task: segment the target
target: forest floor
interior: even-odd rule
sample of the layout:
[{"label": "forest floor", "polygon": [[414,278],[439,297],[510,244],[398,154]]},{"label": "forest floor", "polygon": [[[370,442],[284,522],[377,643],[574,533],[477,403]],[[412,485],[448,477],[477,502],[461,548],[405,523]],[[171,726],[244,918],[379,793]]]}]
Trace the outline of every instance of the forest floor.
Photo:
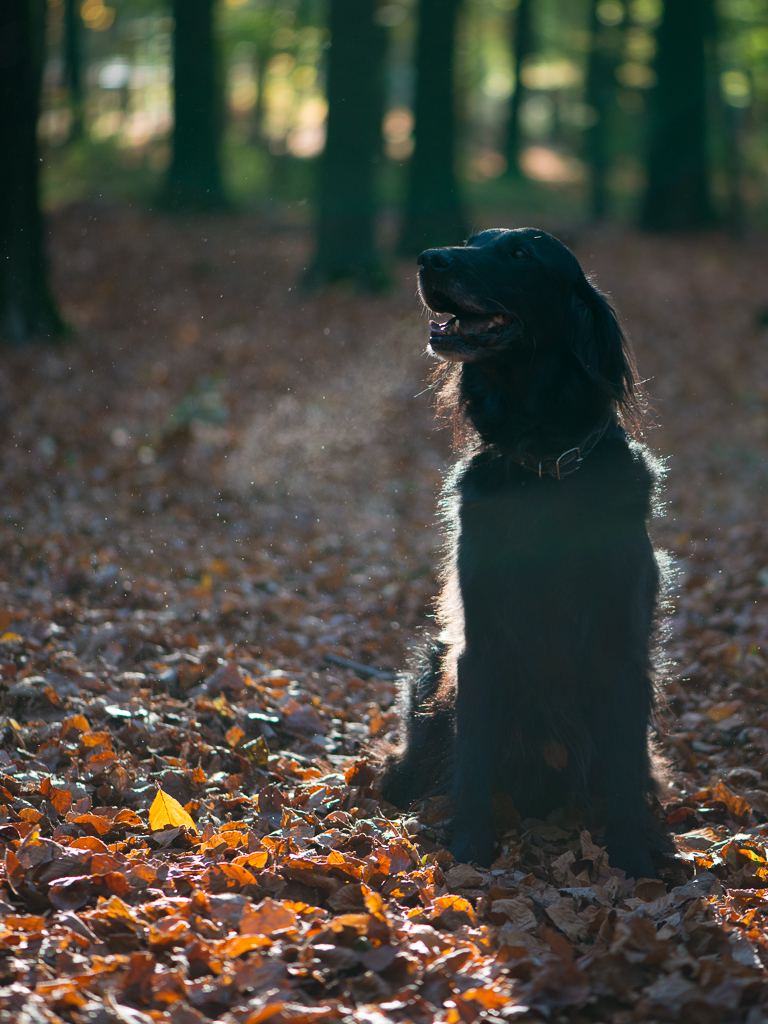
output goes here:
[{"label": "forest floor", "polygon": [[[509,826],[490,871],[453,863],[430,811],[404,816],[379,800],[363,745],[395,728],[392,674],[430,620],[440,553],[435,507],[451,439],[434,421],[413,267],[401,266],[390,295],[306,294],[297,287],[310,245],[302,230],[270,230],[253,218],[173,221],[122,208],[79,205],[52,217],[54,287],[78,338],[66,346],[5,353],[0,368],[0,848],[0,1020],[187,1024],[338,1021],[470,1024],[477,1019],[712,1022],[768,1020],[768,531],[764,514],[768,484],[768,249],[763,238],[662,239],[605,229],[571,239],[584,266],[614,298],[632,336],[658,422],[645,439],[669,464],[665,506],[652,531],[677,565],[657,740],[672,766],[662,802],[681,854],[677,879],[627,881],[579,822],[565,813]],[[346,669],[325,659],[330,653],[376,670]]]}]

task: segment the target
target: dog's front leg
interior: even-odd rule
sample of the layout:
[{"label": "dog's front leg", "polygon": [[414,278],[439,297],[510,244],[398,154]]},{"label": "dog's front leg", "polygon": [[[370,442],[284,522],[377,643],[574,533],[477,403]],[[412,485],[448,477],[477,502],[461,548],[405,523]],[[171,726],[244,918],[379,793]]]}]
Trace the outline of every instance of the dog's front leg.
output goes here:
[{"label": "dog's front leg", "polygon": [[650,827],[651,823],[648,805],[648,791],[651,784],[648,751],[648,733],[651,698],[651,683],[646,673],[639,671],[635,677],[622,677],[617,673],[611,698],[606,701],[595,736],[599,771],[606,804],[605,841],[611,865],[623,869],[630,878],[655,877],[656,873],[649,850]]},{"label": "dog's front leg", "polygon": [[492,737],[494,732],[490,718],[490,706],[483,683],[488,677],[488,667],[482,665],[482,660],[465,651],[458,660],[457,678],[453,836],[451,851],[458,862],[474,862],[488,867],[493,859],[494,839],[492,800],[493,770]]}]

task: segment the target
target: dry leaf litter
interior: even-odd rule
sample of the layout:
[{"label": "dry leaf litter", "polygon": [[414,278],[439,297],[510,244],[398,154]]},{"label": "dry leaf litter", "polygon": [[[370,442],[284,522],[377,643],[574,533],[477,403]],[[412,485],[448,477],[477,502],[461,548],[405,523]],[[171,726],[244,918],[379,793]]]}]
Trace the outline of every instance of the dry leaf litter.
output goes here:
[{"label": "dry leaf litter", "polygon": [[395,729],[393,674],[430,620],[440,548],[434,509],[450,441],[434,424],[412,268],[401,267],[395,291],[385,297],[302,293],[296,286],[309,251],[302,231],[275,231],[256,220],[165,221],[106,205],[73,206],[53,217],[54,284],[79,340],[64,348],[5,353],[0,370],[0,662],[2,703],[0,765],[0,1022],[227,1024],[495,1020],[758,1022],[768,1018],[768,675],[768,538],[764,521],[768,411],[766,248],[762,239],[664,240],[605,231],[575,239],[576,253],[616,300],[632,334],[659,425],[646,438],[668,461],[667,505],[653,532],[676,566],[657,741],[671,768],[660,798],[680,854],[665,880],[627,880],[573,814],[509,824],[490,870],[452,862],[434,806],[403,814],[380,800],[364,745]]}]

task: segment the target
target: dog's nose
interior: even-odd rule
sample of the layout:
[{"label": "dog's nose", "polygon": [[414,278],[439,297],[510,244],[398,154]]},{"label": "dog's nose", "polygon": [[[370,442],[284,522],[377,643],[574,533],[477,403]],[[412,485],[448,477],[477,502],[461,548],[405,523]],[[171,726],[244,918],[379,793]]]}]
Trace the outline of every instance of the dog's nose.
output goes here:
[{"label": "dog's nose", "polygon": [[429,266],[436,269],[446,269],[453,259],[445,249],[430,249],[421,253],[418,258],[417,263],[422,266]]}]

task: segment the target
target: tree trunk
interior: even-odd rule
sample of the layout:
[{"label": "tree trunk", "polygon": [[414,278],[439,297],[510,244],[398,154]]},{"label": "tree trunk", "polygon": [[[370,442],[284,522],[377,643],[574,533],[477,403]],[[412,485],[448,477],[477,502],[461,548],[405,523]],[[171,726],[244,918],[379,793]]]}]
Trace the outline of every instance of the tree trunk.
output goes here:
[{"label": "tree trunk", "polygon": [[266,69],[272,50],[267,39],[264,43],[257,43],[256,51],[255,70],[256,100],[251,117],[251,129],[249,135],[250,143],[261,147],[265,142],[264,122],[266,109],[264,99],[264,91],[266,80]]},{"label": "tree trunk", "polygon": [[3,41],[4,60],[0,60],[0,138],[4,147],[0,165],[0,337],[9,344],[23,346],[35,337],[53,338],[65,331],[48,286],[43,221],[39,206],[37,127],[40,97],[45,31],[45,0],[5,0],[0,6],[0,37]]},{"label": "tree trunk", "polygon": [[609,168],[609,120],[616,89],[617,43],[621,42],[622,36],[618,26],[603,26],[598,17],[599,0],[591,0],[590,51],[587,71],[586,102],[592,113],[593,121],[587,128],[585,134],[585,154],[590,173],[590,213],[593,220],[602,220],[607,213],[608,199],[607,177]]},{"label": "tree trunk", "polygon": [[508,166],[507,173],[513,177],[521,177],[520,160],[523,141],[520,120],[521,107],[525,92],[521,79],[521,70],[526,59],[533,51],[533,37],[531,12],[532,0],[520,0],[516,12],[510,17],[510,26],[512,30],[512,68],[514,76],[515,88],[510,100],[506,134],[505,154]]},{"label": "tree trunk", "polygon": [[453,74],[456,22],[462,0],[420,0],[418,22],[414,139],[414,151],[410,161],[404,223],[399,246],[401,255],[415,255],[429,247],[459,244],[467,233],[455,170],[456,124]]},{"label": "tree trunk", "polygon": [[79,12],[80,3],[76,0],[64,0],[64,41],[65,45],[64,62],[64,75],[72,118],[69,134],[69,141],[74,141],[82,137],[84,129],[84,119],[82,77],[82,24]]},{"label": "tree trunk", "polygon": [[648,156],[648,183],[641,209],[640,226],[650,230],[692,230],[712,224],[715,220],[709,185],[709,159],[707,143],[707,96],[706,49],[715,27],[714,0],[666,0],[663,19],[657,34],[658,49],[656,62],[657,84],[654,91],[650,142]]},{"label": "tree trunk", "polygon": [[274,51],[271,42],[271,38],[273,31],[273,16],[276,4],[275,0],[270,0],[261,8],[261,21],[257,27],[255,41],[255,59],[254,66],[256,90],[256,101],[252,112],[249,136],[249,141],[256,146],[264,146],[266,142],[265,124],[266,108],[264,92],[266,81],[266,72],[269,61]]},{"label": "tree trunk", "polygon": [[743,109],[724,103],[725,157],[725,172],[727,184],[727,226],[734,235],[739,236],[743,233],[745,222],[742,188],[744,136],[744,124],[747,112]]},{"label": "tree trunk", "polygon": [[347,277],[365,288],[375,286],[382,281],[375,245],[375,171],[378,159],[383,107],[383,65],[386,40],[384,30],[374,22],[376,0],[330,0],[331,43],[327,76],[328,117],[326,145],[320,161],[315,259],[305,279],[311,287]]},{"label": "tree trunk", "polygon": [[220,166],[221,130],[224,112],[213,24],[215,0],[172,0],[175,25],[173,40],[174,58],[174,126],[172,140],[173,153],[163,196],[164,205],[179,209],[202,210],[220,208],[226,205]]}]

